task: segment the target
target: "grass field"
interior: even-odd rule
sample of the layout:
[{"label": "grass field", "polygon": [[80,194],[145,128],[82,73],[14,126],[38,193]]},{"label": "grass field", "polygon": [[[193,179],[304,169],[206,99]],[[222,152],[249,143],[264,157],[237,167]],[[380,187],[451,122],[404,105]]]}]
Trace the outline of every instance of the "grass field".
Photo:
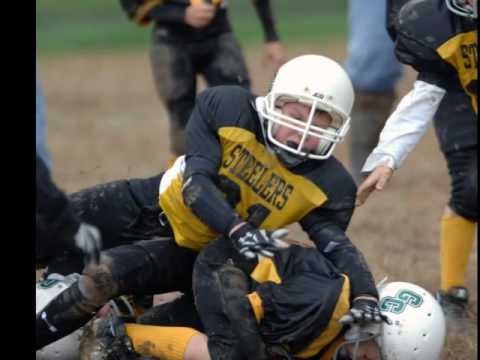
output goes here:
[{"label": "grass field", "polygon": [[[140,27],[129,21],[120,6],[118,0],[92,0],[72,1],[42,0],[37,2],[37,32],[36,36],[38,54],[42,56],[46,55],[85,50],[92,51],[103,51],[137,48],[145,48],[148,44],[150,28]],[[346,0],[325,1],[311,0],[304,0],[300,3],[289,0],[272,0],[279,33],[285,42],[320,41],[327,39],[344,37],[346,30]],[[234,0],[229,3],[230,15],[234,29],[241,42],[246,45],[260,44],[263,40],[260,24],[250,0]]]},{"label": "grass field", "polygon": [[[164,109],[156,96],[149,66],[148,51],[149,29],[137,27],[128,21],[115,0],[86,0],[71,2],[52,0],[39,0],[37,4],[37,47],[39,67],[45,92],[48,130],[47,140],[54,159],[54,179],[65,190],[71,192],[96,184],[122,178],[150,176],[164,169],[169,157],[167,138],[168,122]],[[348,234],[365,255],[378,282],[387,274],[391,281],[412,281],[434,293],[439,285],[439,222],[443,207],[448,198],[449,182],[445,161],[440,152],[432,128],[415,151],[395,176],[388,191],[375,195],[366,205],[355,211]],[[345,1],[302,0],[300,9],[292,0],[274,0],[280,31],[290,57],[309,52],[325,54],[341,62],[345,59],[345,36],[346,32]],[[261,39],[258,21],[247,0],[231,0],[232,17],[236,31],[244,46],[254,91],[263,93],[271,80],[272,70],[261,66]],[[476,358],[478,353],[477,318],[477,252],[471,256],[467,274],[467,285],[470,289],[472,299],[469,309],[472,324],[462,333],[450,333],[442,360],[468,360]],[[415,73],[408,69],[399,87],[399,93],[404,94],[414,81]],[[340,144],[335,151],[336,156],[348,167],[347,144]],[[293,236],[299,239],[306,239],[297,227],[293,227]],[[318,9],[318,16],[310,9]]]}]

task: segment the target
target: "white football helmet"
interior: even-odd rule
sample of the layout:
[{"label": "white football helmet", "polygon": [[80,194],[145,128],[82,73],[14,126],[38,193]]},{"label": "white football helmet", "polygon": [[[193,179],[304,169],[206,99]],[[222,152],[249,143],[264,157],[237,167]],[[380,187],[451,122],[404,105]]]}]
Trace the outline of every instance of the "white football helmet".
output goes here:
[{"label": "white football helmet", "polygon": [[431,294],[420,286],[406,282],[390,282],[378,288],[380,299],[379,306],[382,313],[390,319],[391,324],[383,324],[381,334],[377,339],[384,360],[400,359],[405,360],[435,360],[440,358],[444,345],[446,333],[446,326],[444,314],[439,304]]},{"label": "white football helmet", "polygon": [[[278,149],[282,149],[290,155],[301,158],[318,159],[325,159],[330,156],[336,144],[342,141],[349,129],[350,115],[354,100],[354,90],[349,77],[343,68],[336,62],[326,57],[317,55],[303,55],[289,61],[280,67],[275,77],[270,91],[264,98],[263,104],[257,109],[266,131],[268,141]],[[279,107],[283,102],[296,101],[309,105],[311,108],[308,119],[306,122],[282,114]],[[279,126],[285,126],[298,131],[301,135],[301,142],[293,146],[281,142],[275,138],[275,133]],[[312,120],[317,109],[329,113],[333,120],[331,126],[326,129],[313,125]],[[320,140],[316,151],[307,153],[303,149],[304,143],[309,136],[315,137]]]},{"label": "white football helmet", "polygon": [[460,16],[462,16],[476,19],[478,15],[477,0],[470,0],[472,1],[464,0],[445,0],[447,8],[454,13]]},{"label": "white football helmet", "polygon": [[80,278],[80,275],[75,273],[65,276],[56,273],[54,274],[50,274],[47,279],[44,279],[36,283],[36,317],[40,316],[40,314],[51,301],[55,298],[59,296],[62,292],[66,290],[75,282]]},{"label": "white football helmet", "polygon": [[380,360],[436,360],[440,359],[446,336],[446,326],[444,314],[439,304],[431,294],[421,287],[411,283],[403,282],[391,282],[378,286],[379,296],[379,309],[388,319],[390,323],[372,324],[361,327],[353,324],[344,336],[346,341],[338,347],[333,359],[357,359],[358,345],[365,341],[375,340],[378,346]]}]

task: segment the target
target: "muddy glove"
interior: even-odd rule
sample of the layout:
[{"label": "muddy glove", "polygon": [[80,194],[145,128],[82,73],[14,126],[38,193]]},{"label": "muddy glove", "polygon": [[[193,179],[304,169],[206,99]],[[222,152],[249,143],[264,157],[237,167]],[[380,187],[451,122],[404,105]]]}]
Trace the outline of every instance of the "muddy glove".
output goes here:
[{"label": "muddy glove", "polygon": [[345,315],[338,321],[343,325],[351,324],[366,325],[370,323],[380,323],[383,321],[389,323],[388,319],[385,315],[381,314],[378,305],[378,300],[372,297],[361,296],[353,300],[353,305],[350,310],[348,314]]},{"label": "muddy glove", "polygon": [[259,256],[274,257],[274,252],[280,249],[287,248],[289,245],[285,242],[280,240],[288,234],[288,230],[284,229],[280,229],[273,231],[260,230],[245,222],[242,222],[232,227],[228,235],[237,251],[248,259],[252,259]]},{"label": "muddy glove", "polygon": [[95,226],[85,223],[81,223],[74,237],[75,242],[75,246],[83,252],[84,256],[84,260],[85,264],[94,264],[98,265],[100,260],[100,254],[102,247],[101,236],[99,230]]}]

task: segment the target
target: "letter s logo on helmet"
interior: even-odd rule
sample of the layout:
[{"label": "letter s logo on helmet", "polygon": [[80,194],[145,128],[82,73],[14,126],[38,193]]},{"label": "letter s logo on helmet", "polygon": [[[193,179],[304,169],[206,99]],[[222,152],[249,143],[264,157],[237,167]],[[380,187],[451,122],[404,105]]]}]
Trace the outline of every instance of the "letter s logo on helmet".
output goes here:
[{"label": "letter s logo on helmet", "polygon": [[389,317],[390,324],[383,323],[381,333],[377,340],[381,350],[382,358],[386,360],[401,359],[439,359],[444,346],[446,331],[445,317],[439,304],[431,294],[421,287],[411,283],[403,282],[391,282],[379,287],[380,300],[379,305],[381,312]]},{"label": "letter s logo on helmet", "polygon": [[[336,144],[344,140],[349,128],[350,114],[354,101],[354,91],[350,78],[342,67],[334,61],[326,57],[318,55],[303,55],[290,60],[279,69],[274,79],[270,92],[264,97],[262,106],[257,109],[267,134],[266,139],[272,145],[294,156],[320,160],[328,158],[332,153]],[[309,116],[305,122],[286,115],[281,112],[279,107],[283,101],[292,101],[305,104],[310,107]],[[301,140],[299,144],[286,144],[276,139],[273,132],[280,126],[288,127],[301,134]],[[326,129],[312,123],[316,109],[329,113],[333,121]],[[315,152],[304,152],[303,144],[309,136],[318,139],[318,145]]]}]

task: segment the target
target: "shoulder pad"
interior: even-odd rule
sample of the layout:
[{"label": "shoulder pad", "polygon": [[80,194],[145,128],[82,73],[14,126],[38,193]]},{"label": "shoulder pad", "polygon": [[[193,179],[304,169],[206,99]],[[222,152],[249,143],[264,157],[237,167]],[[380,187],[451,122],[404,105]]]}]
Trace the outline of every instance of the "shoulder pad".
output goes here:
[{"label": "shoulder pad", "polygon": [[356,185],[350,173],[345,168],[342,163],[332,156],[325,160],[321,160],[321,165],[313,169],[309,174],[305,175],[318,186],[321,188],[328,198],[328,202],[333,204],[342,198],[342,205],[344,199],[351,198],[353,204],[356,193]]}]

